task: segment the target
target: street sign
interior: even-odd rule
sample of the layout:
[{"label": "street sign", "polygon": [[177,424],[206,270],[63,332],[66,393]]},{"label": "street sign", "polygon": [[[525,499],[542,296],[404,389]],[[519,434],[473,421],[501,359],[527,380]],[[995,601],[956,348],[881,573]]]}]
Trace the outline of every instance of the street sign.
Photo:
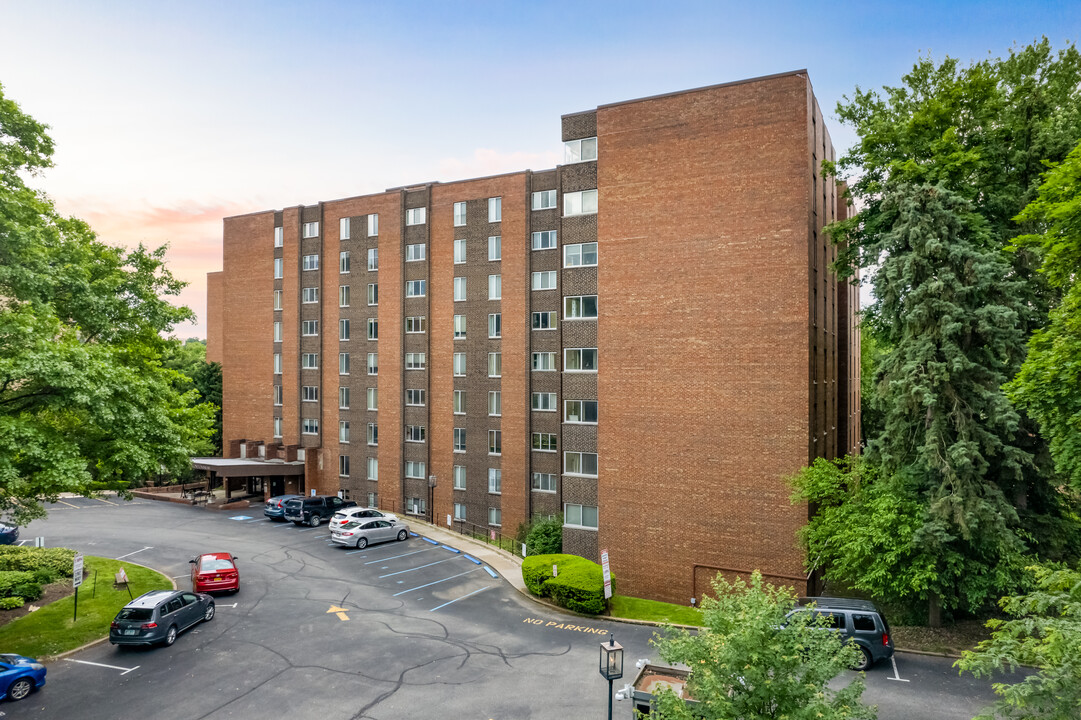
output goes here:
[{"label": "street sign", "polygon": [[73,587],[77,588],[83,583],[83,555],[79,554],[76,554],[73,559]]},{"label": "street sign", "polygon": [[606,549],[601,552],[603,582],[604,584],[604,597],[609,600],[612,596],[611,577],[610,571],[608,550]]}]

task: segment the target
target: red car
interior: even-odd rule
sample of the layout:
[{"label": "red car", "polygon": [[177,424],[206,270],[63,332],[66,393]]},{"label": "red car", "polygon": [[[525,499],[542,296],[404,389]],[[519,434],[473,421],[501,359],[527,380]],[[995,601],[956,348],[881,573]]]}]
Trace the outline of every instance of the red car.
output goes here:
[{"label": "red car", "polygon": [[239,574],[235,563],[236,558],[229,553],[208,553],[191,560],[191,578],[193,591],[198,592],[239,591]]}]

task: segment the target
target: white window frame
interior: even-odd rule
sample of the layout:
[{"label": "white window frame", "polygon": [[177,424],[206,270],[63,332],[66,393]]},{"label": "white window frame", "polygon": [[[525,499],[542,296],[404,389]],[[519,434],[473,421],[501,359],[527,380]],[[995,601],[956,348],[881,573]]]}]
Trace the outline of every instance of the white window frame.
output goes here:
[{"label": "white window frame", "polygon": [[466,453],[466,428],[453,428],[453,453]]},{"label": "white window frame", "polygon": [[558,272],[553,270],[551,271],[536,271],[532,273],[531,289],[535,291],[556,290],[558,281],[557,278]]},{"label": "white window frame", "polygon": [[319,386],[314,386],[304,385],[302,388],[302,393],[301,402],[318,402],[319,398]]},{"label": "white window frame", "polygon": [[340,251],[339,258],[339,274],[349,274],[351,266],[350,251]]},{"label": "white window frame", "polygon": [[347,318],[343,318],[339,320],[339,341],[347,341],[351,339],[351,321]]},{"label": "white window frame", "polygon": [[366,409],[369,411],[376,411],[378,408],[378,387],[368,387],[366,390]]},{"label": "white window frame", "polygon": [[283,406],[283,385],[273,385],[273,406]]},{"label": "white window frame", "polygon": [[274,248],[283,247],[284,243],[284,227],[274,227]]},{"label": "white window frame", "polygon": [[490,352],[488,355],[488,378],[496,378],[501,377],[501,352]]},{"label": "white window frame", "polygon": [[350,477],[350,457],[347,455],[339,455],[339,477]]},{"label": "white window frame", "polygon": [[274,321],[273,326],[273,342],[282,342],[282,321]]},{"label": "white window frame", "polygon": [[367,306],[378,306],[378,283],[369,283],[367,287]]},{"label": "white window frame", "polygon": [[488,494],[501,494],[501,468],[488,468]]},{"label": "white window frame", "polygon": [[492,313],[488,315],[488,335],[489,339],[497,339],[501,338],[501,313]]},{"label": "white window frame", "polygon": [[[554,330],[558,328],[558,311],[543,311],[532,313],[531,322],[531,329],[534,331],[543,331]],[[538,322],[542,317],[546,318],[542,325],[538,327]]]},{"label": "white window frame", "polygon": [[501,236],[489,236],[488,241],[488,261],[501,261]]},{"label": "white window frame", "polygon": [[467,259],[466,251],[467,247],[465,239],[455,239],[453,245],[453,264],[462,264],[466,263]]},{"label": "white window frame", "polygon": [[531,490],[534,492],[555,493],[557,490],[556,479],[556,475],[552,473],[547,473],[533,472],[531,482]]},{"label": "white window frame", "polygon": [[455,302],[462,302],[467,300],[467,278],[463,276],[453,277],[453,298]]},{"label": "white window frame", "polygon": [[[589,267],[596,267],[598,264],[598,244],[594,242],[565,245],[563,249],[563,268]],[[584,249],[592,246],[592,262],[585,262],[586,253]],[[578,262],[571,262],[572,257],[577,253]]]},{"label": "white window frame", "polygon": [[[597,531],[599,526],[599,509],[595,506],[586,506],[578,504],[564,503],[564,519],[563,526],[586,530]],[[592,514],[596,515],[597,519],[597,525],[586,525],[586,509],[593,511]],[[570,521],[572,514],[571,508],[577,508],[576,514],[579,522],[575,523]]]},{"label": "white window frame", "polygon": [[459,415],[466,415],[466,394],[464,390],[454,390],[452,400],[452,414]]},{"label": "white window frame", "polygon": [[368,422],[366,429],[366,445],[373,447],[378,447],[378,424],[374,422]]},{"label": "white window frame", "polygon": [[426,353],[420,352],[412,352],[410,353],[405,353],[405,370],[426,370]]},{"label": "white window frame", "polygon": [[378,353],[367,353],[367,374],[370,376],[378,376]]},{"label": "white window frame", "polygon": [[494,223],[501,222],[501,197],[488,198],[488,223]]},{"label": "white window frame", "polygon": [[273,362],[274,374],[282,374],[282,353],[273,353]]},{"label": "white window frame", "polygon": [[[563,474],[581,477],[599,477],[599,457],[597,453],[593,453],[574,451],[564,451],[563,455],[564,463]],[[592,456],[597,467],[597,473],[591,474],[581,471],[585,463],[584,460],[586,456]],[[573,456],[577,456],[578,471],[568,470],[569,464],[567,460]]]},{"label": "white window frame", "polygon": [[412,479],[427,479],[426,468],[427,466],[425,462],[421,461],[405,461],[405,477]]},{"label": "white window frame", "polygon": [[319,287],[304,287],[302,290],[302,304],[317,304],[319,301]]},{"label": "white window frame", "polygon": [[304,239],[317,237],[319,234],[319,222],[304,222],[302,229],[302,236]]},{"label": "white window frame", "polygon": [[406,427],[405,442],[414,443],[426,443],[426,427],[422,425],[407,425]]},{"label": "white window frame", "polygon": [[564,193],[563,198],[563,217],[568,217],[598,214],[598,191],[594,189],[573,192]]},{"label": "white window frame", "polygon": [[339,443],[350,443],[350,420],[339,420]]},{"label": "white window frame", "polygon": [[350,217],[344,217],[339,219],[339,240],[345,240],[350,239]]},{"label": "white window frame", "polygon": [[453,354],[453,377],[466,377],[466,353],[462,352],[457,352]]},{"label": "white window frame", "polygon": [[367,217],[367,237],[374,237],[378,235],[378,214],[369,214]]},{"label": "white window frame", "polygon": [[350,285],[339,285],[339,307],[350,307]]},{"label": "white window frame", "polygon": [[558,434],[554,433],[533,432],[531,438],[531,449],[535,452],[547,452],[554,453],[558,452]]},{"label": "white window frame", "polygon": [[501,410],[501,390],[488,391],[488,413],[489,417],[498,417],[502,415]]},{"label": "white window frame", "polygon": [[283,258],[274,258],[273,277],[275,279],[283,279]]},{"label": "white window frame", "polygon": [[317,435],[319,432],[319,422],[317,418],[302,418],[302,434],[307,435]]},{"label": "white window frame", "polygon": [[556,189],[533,192],[532,196],[531,207],[533,211],[552,209],[556,208],[558,195]]},{"label": "white window frame", "polygon": [[488,300],[501,300],[501,274],[490,274],[488,277]]},{"label": "white window frame", "polygon": [[318,320],[303,320],[301,323],[301,333],[302,337],[312,337],[318,335]]},{"label": "white window frame", "polygon": [[280,438],[283,436],[282,431],[282,417],[273,417],[273,438]]},{"label": "white window frame", "polygon": [[422,280],[414,280],[406,281],[406,298],[425,297],[426,295],[426,280],[420,279]]},{"label": "white window frame", "polygon": [[338,405],[339,409],[350,409],[351,392],[349,386],[339,386],[338,401]]},{"label": "white window frame", "polygon": [[453,519],[457,521],[466,521],[466,505],[463,503],[453,503]]},{"label": "white window frame", "polygon": [[275,311],[279,311],[283,310],[283,290],[273,290],[273,308]]},{"label": "white window frame", "polygon": [[[564,348],[564,354],[563,373],[582,373],[593,374],[597,373],[598,359],[598,348]],[[590,369],[583,369],[582,366],[587,353],[592,353],[593,361],[593,367]]]},{"label": "white window frame", "polygon": [[419,208],[410,208],[406,210],[406,225],[411,226],[422,225],[426,224],[426,207],[421,207]]},{"label": "white window frame", "polygon": [[374,457],[369,457],[367,460],[367,480],[378,480],[378,459]]},{"label": "white window frame", "polygon": [[558,247],[558,236],[556,230],[547,230],[545,231],[538,231],[532,232],[531,239],[531,250],[536,251],[541,250],[554,249]]},{"label": "white window frame", "polygon": [[405,319],[405,334],[424,334],[426,331],[426,316],[407,316]]},{"label": "white window frame", "polygon": [[[576,321],[580,320],[591,321],[597,320],[599,315],[599,304],[597,295],[579,295],[575,296],[565,296],[563,299],[563,321]],[[585,315],[584,312],[587,298],[592,298],[598,315]],[[572,315],[569,312],[569,308],[575,304],[576,300],[580,314]]]},{"label": "white window frame", "polygon": [[497,456],[501,455],[501,430],[489,429],[488,434],[488,456]]},{"label": "white window frame", "polygon": [[557,393],[551,392],[533,392],[531,396],[531,410],[538,412],[558,412],[558,404]]},{"label": "white window frame", "polygon": [[367,271],[378,271],[378,248],[369,248],[367,252]]},{"label": "white window frame", "polygon": [[501,508],[489,507],[488,510],[488,525],[494,527],[501,527]]},{"label": "white window frame", "polygon": [[597,160],[598,151],[597,144],[597,137],[592,137],[566,141],[564,143],[565,150],[564,159],[564,164],[566,165]]},{"label": "white window frame", "polygon": [[301,365],[302,369],[318,369],[318,353],[302,353],[301,360]]},{"label": "white window frame", "polygon": [[315,271],[319,269],[319,254],[309,254],[302,257],[302,271]]},{"label": "white window frame", "polygon": [[378,318],[368,318],[366,325],[366,335],[368,340],[373,341],[378,340]]},{"label": "white window frame", "polygon": [[424,407],[426,404],[426,389],[406,389],[406,406],[417,407]]},{"label": "white window frame", "polygon": [[453,225],[456,227],[462,227],[466,225],[467,211],[467,203],[463,201],[453,203]]},{"label": "white window frame", "polygon": [[406,249],[405,262],[421,262],[426,260],[426,243],[415,243],[413,244],[407,244]]},{"label": "white window frame", "polygon": [[346,352],[339,352],[339,375],[344,376],[350,374],[350,369],[351,362],[350,353]]},{"label": "white window frame", "polygon": [[453,468],[453,490],[465,490],[467,486],[466,467],[462,465],[455,465]]},{"label": "white window frame", "polygon": [[533,352],[531,355],[531,370],[534,372],[546,372],[557,371],[556,362],[556,352]]},{"label": "white window frame", "polygon": [[[589,405],[593,405],[593,415],[599,414],[598,400],[564,400],[563,421],[566,424],[571,424],[594,425],[598,424],[597,420],[588,420],[584,419],[588,416]],[[569,418],[576,417],[581,418],[576,420]],[[572,412],[576,412],[576,414],[572,416]]]}]

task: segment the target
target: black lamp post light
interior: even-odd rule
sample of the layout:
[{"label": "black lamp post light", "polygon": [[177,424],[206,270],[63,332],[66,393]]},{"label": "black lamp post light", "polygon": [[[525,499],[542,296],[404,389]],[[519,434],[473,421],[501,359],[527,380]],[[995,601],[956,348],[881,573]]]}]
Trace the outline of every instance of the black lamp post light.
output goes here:
[{"label": "black lamp post light", "polygon": [[610,633],[609,641],[600,643],[599,670],[601,676],[607,680],[609,685],[608,700],[608,719],[612,719],[612,695],[613,681],[623,676],[623,647],[614,641],[613,637]]}]

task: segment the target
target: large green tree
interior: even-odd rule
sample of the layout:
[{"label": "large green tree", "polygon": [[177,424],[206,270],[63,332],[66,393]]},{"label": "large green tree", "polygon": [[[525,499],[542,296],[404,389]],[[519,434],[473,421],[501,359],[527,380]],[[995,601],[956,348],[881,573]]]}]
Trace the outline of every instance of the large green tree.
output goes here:
[{"label": "large green tree", "polygon": [[193,314],[166,301],[183,287],[164,267],[164,248],[124,250],[101,243],[84,221],[60,216],[46,194],[29,186],[27,180],[51,165],[53,146],[44,126],[22,111],[0,88],[0,509],[22,523],[43,514],[41,503],[64,491],[88,493],[99,483],[124,483],[159,473],[161,465],[176,473],[187,467],[189,455],[207,450],[213,409],[198,404],[197,392],[180,393],[175,388],[176,372],[163,367],[164,334]]},{"label": "large green tree", "polygon": [[213,433],[210,439],[212,447],[210,452],[220,456],[222,448],[222,378],[220,363],[206,361],[206,341],[195,338],[190,338],[182,344],[177,340],[171,340],[166,348],[163,363],[166,368],[177,371],[178,375],[175,384],[176,389],[183,393],[193,388],[198,391],[201,402],[213,405],[214,415]]}]

